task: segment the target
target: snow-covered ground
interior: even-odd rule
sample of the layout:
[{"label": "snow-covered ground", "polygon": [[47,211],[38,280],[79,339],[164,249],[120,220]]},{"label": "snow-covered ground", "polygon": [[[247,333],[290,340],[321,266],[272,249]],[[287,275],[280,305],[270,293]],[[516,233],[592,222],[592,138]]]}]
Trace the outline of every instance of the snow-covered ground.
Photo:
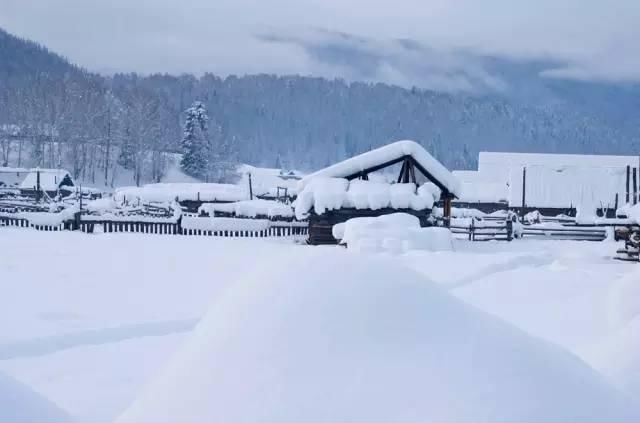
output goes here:
[{"label": "snow-covered ground", "polygon": [[[534,350],[542,357],[530,373],[513,375],[513,385],[503,384],[494,388],[522,390],[540,388],[538,373],[563,379],[546,381],[550,387],[559,382],[575,387],[575,377],[586,383],[570,400],[586,402],[602,401],[603,409],[617,403],[615,388],[640,403],[640,266],[611,260],[617,246],[612,243],[525,240],[481,243],[455,242],[455,251],[415,251],[395,255],[358,253],[339,247],[305,247],[286,240],[228,239],[121,234],[56,233],[2,228],[0,234],[0,371],[30,387],[82,423],[112,422],[134,402],[144,405],[171,393],[162,388],[175,368],[181,368],[184,357],[194,357],[195,363],[204,360],[190,349],[220,343],[222,338],[198,340],[193,329],[206,314],[209,329],[223,313],[212,306],[239,285],[261,284],[255,269],[273,269],[264,273],[265,281],[297,275],[299,279],[272,285],[284,292],[296,292],[305,310],[314,304],[303,293],[332,293],[321,301],[336,300],[336,316],[346,321],[350,304],[377,304],[381,313],[397,313],[390,298],[357,294],[368,289],[367,278],[343,292],[336,283],[318,288],[325,278],[340,278],[341,282],[357,280],[361,267],[377,262],[374,275],[383,275],[384,262],[397,267],[401,280],[411,279],[411,287],[398,281],[398,301],[406,301],[414,295],[428,295],[425,305],[438,309],[439,297],[447,307],[417,317],[437,320],[442,311],[442,327],[456,329],[476,307],[495,317],[478,314],[479,328],[502,327],[501,319],[521,329],[516,335],[505,329],[486,331],[488,337],[497,337],[503,359],[509,356],[504,372],[485,356],[454,354],[460,369],[474,369],[473,362],[490,372],[485,379],[470,373],[458,374],[448,389],[459,388],[455,383],[473,384],[474,380],[509,382],[509,366],[532,363]],[[456,340],[434,330],[439,326],[423,321],[397,340],[401,342],[424,327],[426,341],[452,342],[462,348],[481,347],[490,355],[493,344],[480,341],[467,345],[464,337]],[[539,345],[537,337],[551,342],[575,355],[602,375],[602,384],[578,362],[570,364],[565,371],[548,368],[544,363],[558,360],[560,352]],[[391,275],[372,277],[372,292],[394,293]],[[500,401],[485,383],[483,398],[465,390],[464,398]],[[419,349],[405,350],[411,367],[422,362],[415,360]],[[314,392],[304,390],[296,398],[308,402]],[[200,377],[199,386],[224,389]],[[408,323],[412,312],[406,311],[396,323]],[[389,357],[402,357],[403,350],[390,348]],[[221,358],[240,350],[212,351]],[[123,421],[136,421],[137,406],[131,412]],[[365,342],[376,341],[383,333],[376,330]],[[303,321],[325,327],[311,315]],[[255,290],[262,295],[274,295],[263,286]],[[593,397],[593,392],[606,392],[606,400]],[[412,378],[411,385],[423,389],[422,381]],[[327,303],[320,303],[319,312],[332,309]],[[424,291],[412,287],[424,279]],[[439,285],[436,295],[427,278]],[[309,369],[313,378],[322,375],[317,369]],[[238,303],[228,300],[219,304],[229,307]],[[378,326],[386,321],[377,318],[370,323]],[[235,348],[249,345],[243,338]],[[259,350],[266,355],[283,351]],[[368,390],[371,399],[377,398],[375,390]],[[308,288],[296,291],[297,282]],[[543,393],[531,391],[534,400]],[[457,421],[467,421],[462,411]],[[514,403],[514,395],[502,400]],[[274,330],[267,318],[263,324]],[[240,326],[257,330],[249,323]],[[473,334],[482,338],[483,329]],[[566,402],[566,409],[578,404]],[[143,402],[136,400],[145,391]],[[305,270],[313,276],[305,280]],[[308,351],[302,345],[296,352]],[[382,368],[381,375],[393,368]],[[444,347],[436,353],[446,354]]]}]

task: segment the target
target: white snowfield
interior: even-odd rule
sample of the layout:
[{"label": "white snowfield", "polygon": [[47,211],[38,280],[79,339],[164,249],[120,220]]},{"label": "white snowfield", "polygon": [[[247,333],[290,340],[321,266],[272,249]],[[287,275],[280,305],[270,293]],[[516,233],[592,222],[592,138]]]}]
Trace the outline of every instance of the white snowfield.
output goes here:
[{"label": "white snowfield", "polygon": [[246,200],[250,198],[248,192],[245,188],[238,185],[210,183],[158,183],[154,184],[148,184],[141,187],[125,187],[116,189],[114,196],[115,201],[122,204],[124,201],[135,202],[139,200],[143,202],[171,202],[177,199],[180,201],[188,200],[213,201],[221,201],[228,202]]},{"label": "white snowfield", "polygon": [[312,181],[317,178],[344,178],[348,176],[375,166],[398,159],[405,156],[410,156],[442,184],[453,194],[457,196],[461,195],[461,188],[460,183],[455,176],[421,146],[414,141],[406,140],[394,142],[376,149],[366,152],[330,166],[313,173],[306,176],[299,182],[298,191],[300,192]]},{"label": "white snowfield", "polygon": [[[0,229],[0,371],[30,387],[80,423],[232,421],[236,422],[341,421],[544,422],[637,422],[640,393],[640,268],[611,260],[617,244],[609,242],[529,241],[474,243],[454,240],[454,251],[355,252],[339,247],[308,247],[281,240],[153,236],[134,234],[87,234],[4,228]],[[58,422],[41,418],[39,423]]]},{"label": "white snowfield", "polygon": [[74,420],[59,408],[21,383],[1,373],[0,374],[0,421],[4,423],[72,423]]},{"label": "white snowfield", "polygon": [[[524,333],[450,296],[419,274],[388,261],[332,252],[320,255],[308,254],[285,267],[270,264],[240,279],[234,287],[215,302],[184,347],[116,423],[274,422],[287,423],[310,422],[497,422],[636,422],[640,415],[630,400],[607,384],[600,375],[567,352]],[[319,260],[330,260],[335,271],[309,272]]]}]

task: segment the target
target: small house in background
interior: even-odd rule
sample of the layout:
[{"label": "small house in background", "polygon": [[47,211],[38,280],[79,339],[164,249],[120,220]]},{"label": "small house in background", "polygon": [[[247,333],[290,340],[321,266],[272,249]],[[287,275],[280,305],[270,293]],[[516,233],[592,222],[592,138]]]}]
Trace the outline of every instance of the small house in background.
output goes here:
[{"label": "small house in background", "polygon": [[240,177],[239,185],[246,187],[250,194],[251,199],[273,200],[283,202],[288,204],[295,200],[297,196],[297,188],[298,182],[304,175],[298,171],[292,170],[286,170],[271,168],[262,168],[244,164],[238,167],[238,173]]},{"label": "small house in background", "polygon": [[535,210],[547,216],[563,214],[571,216],[597,216],[615,217],[616,210],[624,204],[637,204],[640,196],[640,156],[630,156],[488,152],[479,152],[478,171],[456,171],[452,172],[462,181],[462,194],[454,205],[460,207],[473,208],[489,213],[498,210],[514,210],[522,215]]},{"label": "small house in background", "polygon": [[63,169],[34,169],[29,171],[19,187],[21,195],[30,196],[37,196],[44,193],[51,198],[53,198],[59,195],[66,196],[74,192],[75,186],[74,182],[69,172]]},{"label": "small house in background", "polygon": [[[417,143],[412,141],[398,141],[351,158],[318,171],[303,178],[298,185],[298,197],[295,203],[295,212],[297,219],[309,219],[309,243],[314,245],[321,244],[335,244],[336,240],[332,233],[333,226],[356,217],[374,217],[399,212],[407,213],[418,217],[422,226],[428,226],[432,209],[436,201],[442,201],[445,223],[450,217],[452,200],[461,194],[460,183],[446,168]],[[392,184],[387,182],[389,171],[397,171]],[[380,173],[385,173],[387,177],[380,177]]]}]

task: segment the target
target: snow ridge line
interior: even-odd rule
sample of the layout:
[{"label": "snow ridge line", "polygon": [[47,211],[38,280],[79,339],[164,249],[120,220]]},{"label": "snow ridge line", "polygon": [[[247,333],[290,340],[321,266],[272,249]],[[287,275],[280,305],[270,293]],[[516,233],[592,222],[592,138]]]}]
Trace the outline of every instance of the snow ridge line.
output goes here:
[{"label": "snow ridge line", "polygon": [[444,288],[448,290],[453,290],[470,284],[476,281],[495,274],[510,271],[525,266],[538,267],[550,264],[553,262],[553,258],[547,254],[542,255],[520,255],[512,258],[502,263],[497,263],[486,267],[471,275],[460,278],[457,280],[443,284]]},{"label": "snow ridge line", "polygon": [[119,342],[132,339],[167,335],[191,331],[200,319],[184,319],[182,320],[160,321],[126,325],[110,328],[90,330],[66,334],[43,337],[26,340],[0,344],[0,361],[21,358],[42,356],[77,347],[99,345]]}]

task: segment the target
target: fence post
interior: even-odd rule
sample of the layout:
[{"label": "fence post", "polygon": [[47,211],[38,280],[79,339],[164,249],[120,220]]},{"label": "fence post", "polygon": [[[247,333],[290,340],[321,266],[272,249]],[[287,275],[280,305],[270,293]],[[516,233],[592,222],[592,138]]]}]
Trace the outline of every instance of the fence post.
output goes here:
[{"label": "fence post", "polygon": [[633,170],[633,202],[634,206],[638,201],[637,194],[638,182],[637,184],[638,169],[634,167]]},{"label": "fence post", "polygon": [[513,222],[511,219],[511,217],[508,217],[506,222],[507,238],[508,241],[512,241],[513,237]]},{"label": "fence post", "polygon": [[626,170],[626,204],[629,204],[630,202],[630,167],[631,166],[627,165]]}]

